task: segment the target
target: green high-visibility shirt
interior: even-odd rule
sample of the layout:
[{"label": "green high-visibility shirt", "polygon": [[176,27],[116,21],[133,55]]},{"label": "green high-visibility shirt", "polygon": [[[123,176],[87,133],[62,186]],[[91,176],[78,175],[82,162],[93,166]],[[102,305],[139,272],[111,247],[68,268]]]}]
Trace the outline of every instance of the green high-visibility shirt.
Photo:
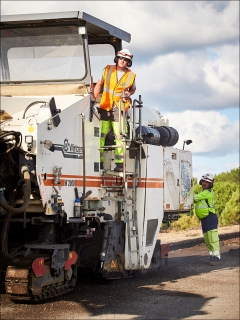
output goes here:
[{"label": "green high-visibility shirt", "polygon": [[209,215],[209,212],[215,213],[214,202],[214,191],[211,189],[206,189],[197,194],[194,194],[195,210],[195,212],[198,218],[201,219]]}]

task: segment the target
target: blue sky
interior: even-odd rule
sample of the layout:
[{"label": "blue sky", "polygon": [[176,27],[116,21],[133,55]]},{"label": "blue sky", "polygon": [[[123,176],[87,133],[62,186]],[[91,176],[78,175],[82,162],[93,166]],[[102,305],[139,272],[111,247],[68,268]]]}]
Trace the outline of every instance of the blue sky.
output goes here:
[{"label": "blue sky", "polygon": [[130,33],[132,41],[128,44],[124,42],[123,47],[130,49],[134,56],[132,70],[137,74],[136,81],[137,88],[135,96],[141,95],[145,105],[156,108],[160,111],[163,116],[169,119],[170,126],[174,127],[179,133],[179,141],[176,147],[181,148],[185,139],[190,139],[194,142],[186,148],[193,152],[193,175],[199,179],[203,173],[209,172],[216,174],[239,167],[239,1],[1,1],[1,14],[15,14],[68,11],[83,11]]}]

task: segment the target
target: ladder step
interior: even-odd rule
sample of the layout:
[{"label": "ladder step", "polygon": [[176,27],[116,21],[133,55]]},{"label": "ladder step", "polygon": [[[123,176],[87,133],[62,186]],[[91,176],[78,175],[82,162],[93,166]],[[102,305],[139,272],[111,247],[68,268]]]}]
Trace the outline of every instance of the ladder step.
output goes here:
[{"label": "ladder step", "polygon": [[124,197],[113,197],[108,196],[101,198],[102,201],[106,201],[110,200],[117,201],[123,201],[124,199]]},{"label": "ladder step", "polygon": [[139,236],[137,235],[134,235],[130,236],[130,238],[137,238]]},{"label": "ladder step", "polygon": [[138,250],[132,250],[129,252],[134,253],[138,253],[140,251]]},{"label": "ladder step", "polygon": [[112,148],[110,149],[115,148],[121,148],[124,146],[122,145],[106,145],[108,146],[104,146],[100,148],[98,149],[101,150],[103,149],[106,150]]},{"label": "ladder step", "polygon": [[121,189],[125,186],[121,185],[119,186],[117,185],[108,186],[106,185],[101,185],[101,188],[106,189]]},{"label": "ladder step", "polygon": [[[116,176],[123,177],[123,172],[117,172],[113,170],[103,170],[102,172],[102,176],[108,175],[112,176]],[[132,172],[125,172],[126,177],[127,176],[131,176],[135,177],[138,175]]]}]

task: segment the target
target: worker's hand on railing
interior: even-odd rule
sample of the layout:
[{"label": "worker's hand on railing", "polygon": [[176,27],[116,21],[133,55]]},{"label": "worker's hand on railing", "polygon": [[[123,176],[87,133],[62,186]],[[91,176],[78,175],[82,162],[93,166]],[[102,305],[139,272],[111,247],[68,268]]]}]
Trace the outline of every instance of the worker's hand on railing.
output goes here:
[{"label": "worker's hand on railing", "polygon": [[126,89],[127,90],[123,90],[121,100],[124,102],[126,102],[126,100],[130,99],[130,92]]},{"label": "worker's hand on railing", "polygon": [[124,91],[124,96],[125,98],[129,98],[130,96],[130,92],[127,90]]}]

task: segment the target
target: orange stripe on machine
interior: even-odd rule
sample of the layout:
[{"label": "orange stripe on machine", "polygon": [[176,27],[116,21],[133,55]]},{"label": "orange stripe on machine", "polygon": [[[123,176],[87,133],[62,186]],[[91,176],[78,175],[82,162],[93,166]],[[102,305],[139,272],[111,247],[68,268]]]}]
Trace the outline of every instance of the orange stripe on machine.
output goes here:
[{"label": "orange stripe on machine", "polygon": [[[71,187],[74,186],[79,187],[83,187],[83,176],[73,175],[61,175],[61,186],[67,186]],[[141,178],[141,181],[139,185],[140,188],[162,188],[164,187],[164,183],[162,178]],[[101,187],[103,182],[102,177],[94,176],[86,176],[85,180],[86,186],[87,187]],[[120,186],[122,183],[120,178],[116,179],[115,177],[104,177],[104,185],[107,186]],[[49,174],[45,175],[48,179],[44,179],[43,173],[42,175],[44,186],[52,186],[53,184],[53,174]],[[132,184],[132,180],[131,178],[127,181],[129,181],[129,185],[131,188]]]}]

